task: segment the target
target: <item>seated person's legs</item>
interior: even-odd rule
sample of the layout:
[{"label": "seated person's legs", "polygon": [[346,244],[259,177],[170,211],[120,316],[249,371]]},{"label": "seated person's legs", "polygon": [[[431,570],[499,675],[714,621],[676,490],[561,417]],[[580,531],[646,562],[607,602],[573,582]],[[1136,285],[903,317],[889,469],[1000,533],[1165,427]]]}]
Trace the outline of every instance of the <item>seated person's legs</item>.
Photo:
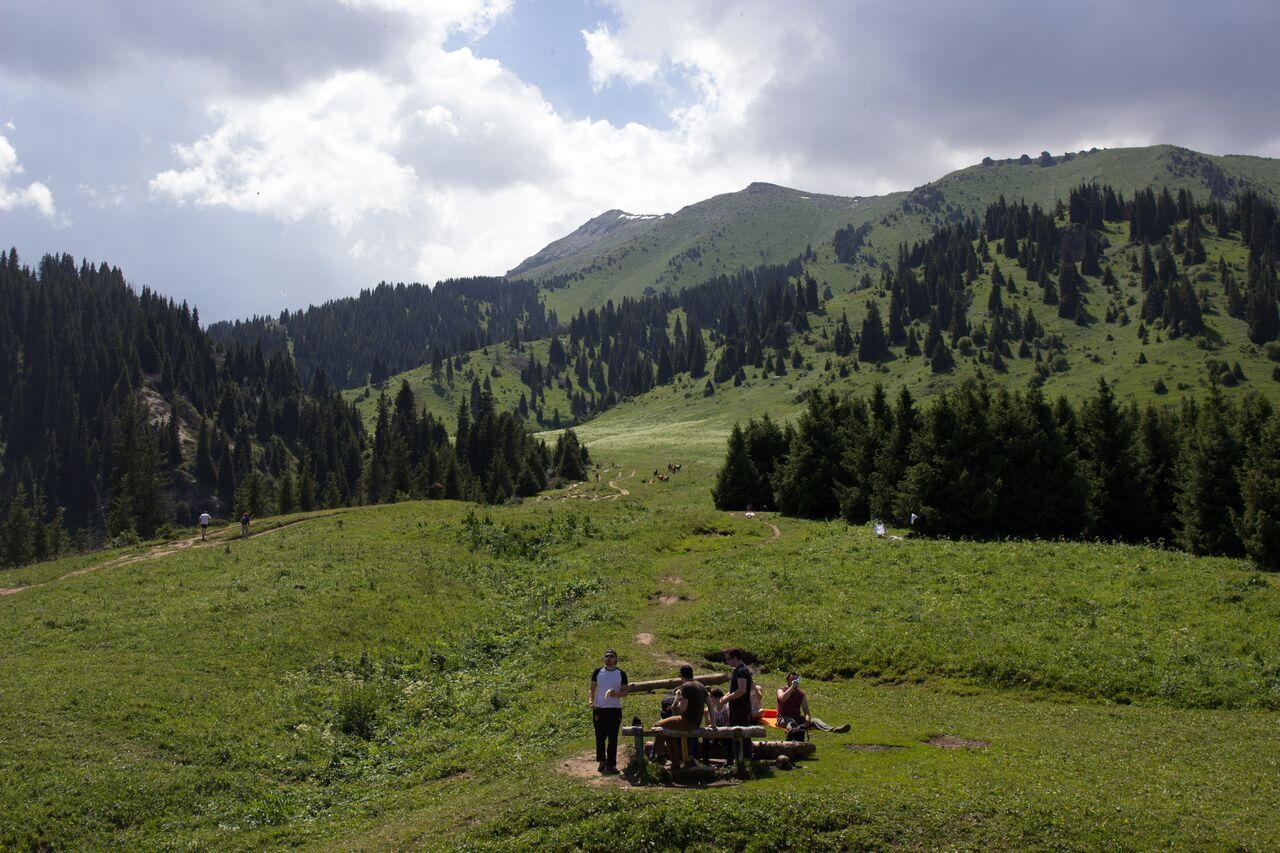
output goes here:
[{"label": "seated person's legs", "polygon": [[[690,739],[660,737],[655,739],[655,756],[659,758],[665,757],[669,758],[674,766],[681,764],[683,760],[681,741],[689,742]],[[658,721],[655,725],[656,728],[684,731],[692,731],[695,727],[679,716],[671,716]],[[695,756],[695,744],[690,742],[688,754],[691,759]]]}]

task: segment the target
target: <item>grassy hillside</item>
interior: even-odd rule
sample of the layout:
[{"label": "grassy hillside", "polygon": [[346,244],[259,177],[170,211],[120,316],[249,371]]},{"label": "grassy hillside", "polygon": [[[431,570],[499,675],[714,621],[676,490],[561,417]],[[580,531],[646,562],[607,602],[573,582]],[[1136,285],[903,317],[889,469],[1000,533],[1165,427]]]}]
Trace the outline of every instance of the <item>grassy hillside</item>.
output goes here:
[{"label": "grassy hillside", "polygon": [[576,279],[564,287],[546,291],[546,303],[565,320],[582,307],[602,306],[607,300],[641,296],[649,289],[683,288],[725,271],[788,260],[804,251],[806,246],[830,241],[837,229],[867,216],[867,200],[809,193],[757,182],[740,192],[721,195],[689,206],[669,216],[637,221],[642,224],[612,232],[571,254],[540,265],[516,267],[522,277],[532,279],[574,272]]},{"label": "grassy hillside", "polygon": [[[25,569],[11,579],[50,583],[0,597],[0,775],[0,847],[264,847],[559,849],[719,847],[1275,847],[1280,693],[1280,589],[1241,562],[1105,545],[880,541],[864,529],[775,518],[751,520],[711,511],[705,498],[712,468],[697,457],[605,441],[593,450],[609,464],[601,482],[519,506],[480,510],[454,503],[404,504],[319,515],[253,538],[128,552],[134,563],[109,555]],[[573,776],[591,742],[585,682],[603,647],[616,646],[632,679],[668,675],[678,658],[712,669],[706,653],[739,641],[755,653],[770,691],[786,667],[799,668],[817,714],[854,725],[850,735],[817,735],[818,759],[726,788],[676,791],[637,790]],[[644,471],[672,458],[687,463],[670,483],[642,484]],[[625,713],[655,720],[656,697],[632,697]],[[926,742],[940,733],[969,741],[969,748],[939,748]]]},{"label": "grassy hillside", "polygon": [[1280,160],[1247,156],[1213,156],[1166,145],[1137,148],[1098,150],[1054,157],[1052,165],[1041,165],[1034,156],[1025,164],[1015,159],[968,167],[910,191],[875,197],[843,198],[760,184],[686,207],[675,214],[615,230],[569,254],[539,264],[537,255],[517,268],[521,276],[535,278],[574,272],[578,277],[564,288],[546,292],[546,301],[563,318],[581,308],[602,305],[607,299],[641,295],[647,289],[682,288],[717,274],[796,257],[809,245],[829,243],[837,228],[869,225],[864,251],[869,262],[892,261],[900,243],[924,239],[937,224],[978,213],[1000,196],[1046,206],[1066,197],[1071,188],[1086,182],[1108,183],[1128,195],[1136,188],[1150,186],[1192,190],[1199,199],[1231,197],[1249,187],[1272,200],[1280,200]]},{"label": "grassy hillside", "polygon": [[[1143,294],[1138,275],[1129,268],[1136,249],[1128,245],[1128,225],[1111,223],[1104,234],[1111,245],[1104,258],[1116,274],[1120,293],[1113,297],[1102,291],[1096,278],[1089,279],[1088,310],[1096,319],[1084,327],[1057,316],[1055,306],[1042,304],[1041,291],[1010,258],[994,257],[1005,277],[1016,283],[1019,295],[1003,297],[1022,316],[1029,308],[1047,331],[1059,336],[1067,347],[1060,357],[1046,357],[1048,375],[1036,379],[1050,398],[1062,395],[1078,400],[1093,393],[1104,378],[1122,399],[1170,402],[1204,393],[1211,363],[1240,365],[1243,378],[1225,389],[1229,395],[1254,392],[1280,403],[1279,365],[1248,340],[1245,320],[1227,316],[1222,286],[1217,277],[1217,259],[1224,259],[1238,282],[1246,278],[1247,255],[1239,239],[1205,236],[1206,262],[1183,271],[1209,299],[1206,336],[1171,339],[1151,328],[1145,343],[1137,335]],[[967,356],[957,350],[955,370],[935,375],[925,358],[900,355],[878,366],[838,357],[831,350],[837,322],[845,313],[856,331],[872,302],[886,315],[889,297],[877,288],[858,290],[863,269],[836,262],[830,244],[819,248],[805,269],[834,292],[810,331],[793,339],[804,365],[781,376],[751,367],[743,384],[721,383],[710,397],[705,395],[705,380],[692,380],[687,374],[608,411],[578,429],[593,440],[622,435],[627,442],[664,442],[671,434],[721,450],[731,424],[768,412],[784,419],[801,410],[804,395],[811,389],[864,392],[880,382],[892,393],[905,385],[918,400],[979,377],[1026,388],[1040,368],[1033,358],[1010,358],[999,374],[978,362],[978,346]],[[535,341],[519,354],[502,345],[470,354],[469,368],[483,379],[497,363],[499,375],[491,380],[500,405],[514,406],[523,390],[518,373],[530,351],[545,363],[547,341]],[[452,423],[458,396],[468,392],[469,380],[458,380],[452,390],[425,382],[425,367],[405,374],[427,408]],[[975,282],[968,317],[975,328],[985,321],[991,278],[991,264]],[[548,416],[555,405],[565,414],[569,405],[562,388],[547,388]],[[1103,320],[1108,304],[1124,310],[1130,317],[1128,324]],[[371,424],[377,393],[359,403]],[[713,365],[720,351],[712,346],[708,362]],[[399,385],[398,376],[388,382],[389,394]],[[364,392],[347,392],[358,399]]]}]

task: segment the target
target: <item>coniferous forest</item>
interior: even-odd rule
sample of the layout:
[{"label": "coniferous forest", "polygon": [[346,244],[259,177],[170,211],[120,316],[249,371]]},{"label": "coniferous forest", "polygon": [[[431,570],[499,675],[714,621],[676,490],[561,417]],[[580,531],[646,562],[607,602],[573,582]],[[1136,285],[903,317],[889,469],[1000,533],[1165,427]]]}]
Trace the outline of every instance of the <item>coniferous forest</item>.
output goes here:
[{"label": "coniferous forest", "polygon": [[587,453],[569,436],[552,452],[528,434],[523,421],[493,410],[491,399],[483,395],[472,413],[463,408],[457,440],[451,445],[441,425],[417,418],[412,393],[402,388],[394,415],[369,438],[359,416],[318,365],[304,387],[288,349],[252,341],[218,344],[201,328],[197,311],[144,289],[135,293],[118,268],[75,263],[69,256],[46,256],[32,269],[12,251],[0,255],[0,492],[5,510],[0,565],[14,566],[107,542],[146,541],[172,525],[189,526],[202,510],[223,517],[248,510],[253,516],[410,497],[454,497],[493,502],[545,488],[549,477],[581,476]]},{"label": "coniferous forest", "polygon": [[905,390],[892,402],[878,385],[868,398],[813,394],[795,426],[781,427],[766,416],[733,429],[713,494],[718,508],[774,507],[787,514],[810,518],[842,518],[851,523],[885,520],[925,535],[984,539],[1010,537],[1081,538],[1135,542],[1165,542],[1199,555],[1246,555],[1265,568],[1280,568],[1280,413],[1258,395],[1231,402],[1214,386],[1205,398],[1175,407],[1119,403],[1103,381],[1094,396],[1075,407],[1063,397],[1050,403],[1035,387],[1024,393],[982,383],[946,392],[920,407]]},{"label": "coniferous forest", "polygon": [[[528,433],[530,423],[562,425],[545,413],[545,391],[555,382],[568,393],[573,424],[684,376],[705,383],[704,394],[763,375],[782,376],[804,365],[797,336],[812,336],[821,317],[821,349],[839,360],[841,371],[900,358],[922,359],[933,373],[949,373],[959,358],[976,358],[998,376],[1013,358],[1034,362],[1033,388],[1060,367],[1065,343],[1036,318],[1038,308],[1077,325],[1133,326],[1134,334],[1207,341],[1214,335],[1206,318],[1221,309],[1246,324],[1251,343],[1274,347],[1280,332],[1274,260],[1280,255],[1280,225],[1274,205],[1247,190],[1232,203],[1198,202],[1187,192],[1140,190],[1127,199],[1111,187],[1085,183],[1052,209],[999,199],[981,215],[945,224],[860,281],[856,291],[879,292],[859,323],[824,317],[831,290],[810,272],[811,249],[791,261],[712,277],[700,285],[580,310],[563,321],[540,302],[541,283],[482,278],[423,285],[381,285],[358,296],[293,313],[202,329],[197,312],[147,290],[131,290],[119,269],[48,256],[31,269],[11,251],[0,257],[0,500],[6,508],[3,562],[11,565],[49,556],[69,547],[155,536],[166,524],[187,524],[202,508],[227,516],[432,496],[494,501],[536,493],[555,477],[574,478],[586,459],[582,447],[548,449]],[[1233,431],[1255,422],[1255,431],[1234,436],[1228,497],[1214,489],[1224,532],[1207,537],[1189,531],[1187,513],[1157,512],[1155,521],[1122,511],[1127,527],[1113,529],[1101,506],[1125,501],[1080,486],[1090,470],[1066,403],[1051,406],[1067,453],[1082,469],[1060,483],[1068,498],[1083,489],[1088,498],[1033,521],[985,509],[1006,486],[952,517],[929,502],[942,499],[858,479],[871,463],[829,454],[812,460],[832,489],[802,489],[788,502],[783,459],[803,458],[805,450],[770,426],[769,454],[753,442],[754,468],[729,465],[721,504],[767,503],[801,515],[898,518],[906,500],[919,503],[920,530],[949,535],[1079,535],[1176,541],[1197,552],[1256,553],[1268,535],[1267,483],[1236,470],[1268,471],[1263,459],[1252,463],[1268,412],[1249,420],[1228,411]],[[441,382],[477,347],[507,346],[517,350],[536,338],[546,341],[545,362],[531,352],[520,369],[524,392],[512,412],[498,411],[487,388],[474,378],[450,441],[443,423],[422,411],[407,384],[379,402],[371,429],[339,391],[424,363]],[[1202,409],[1124,415],[1128,434],[1157,429],[1178,460]],[[1038,419],[1042,402],[989,388],[964,405],[988,418]],[[1249,258],[1242,275],[1206,257],[1204,237],[1237,240]],[[919,433],[916,424],[895,427],[894,466],[912,469]],[[827,419],[857,433],[858,403],[829,401]],[[838,255],[853,262],[862,248],[861,235],[840,231]],[[992,280],[985,312],[970,311],[978,276]],[[1197,287],[1186,271],[1217,277],[1221,299]],[[1128,245],[1116,252],[1107,223],[1127,225]],[[886,452],[877,439],[870,447],[854,441],[848,454],[877,457]],[[1141,299],[1122,298],[1118,275],[1140,284]],[[1229,385],[1236,375],[1223,364],[1214,379]],[[936,405],[944,412],[962,398],[943,397]],[[1235,405],[1209,399],[1204,412]]]}]

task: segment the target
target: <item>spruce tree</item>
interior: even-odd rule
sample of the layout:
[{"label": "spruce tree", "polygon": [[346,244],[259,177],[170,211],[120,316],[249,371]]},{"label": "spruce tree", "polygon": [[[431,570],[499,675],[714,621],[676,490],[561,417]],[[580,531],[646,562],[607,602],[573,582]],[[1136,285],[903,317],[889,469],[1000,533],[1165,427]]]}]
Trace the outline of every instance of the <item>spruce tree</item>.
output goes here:
[{"label": "spruce tree", "polygon": [[1261,568],[1271,571],[1280,570],[1280,413],[1269,419],[1260,437],[1251,443],[1241,473],[1240,485],[1242,509],[1235,518],[1236,529],[1246,554]]},{"label": "spruce tree", "polygon": [[1242,550],[1232,517],[1241,510],[1240,495],[1235,470],[1240,461],[1240,445],[1235,433],[1232,411],[1215,382],[1194,421],[1187,426],[1177,465],[1177,481],[1180,489],[1176,503],[1179,545],[1194,554],[1237,554]]},{"label": "spruce tree", "polygon": [[731,431],[725,462],[719,471],[712,493],[714,504],[718,509],[727,510],[743,509],[749,505],[755,505],[762,491],[760,474],[750,456],[744,432],[736,423]]}]

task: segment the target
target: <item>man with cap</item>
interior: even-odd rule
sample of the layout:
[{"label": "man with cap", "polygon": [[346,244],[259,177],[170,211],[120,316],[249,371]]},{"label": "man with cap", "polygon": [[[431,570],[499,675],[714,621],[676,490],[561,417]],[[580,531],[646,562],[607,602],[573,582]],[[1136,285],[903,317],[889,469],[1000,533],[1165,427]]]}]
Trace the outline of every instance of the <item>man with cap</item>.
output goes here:
[{"label": "man with cap", "polygon": [[617,747],[622,718],[622,697],[627,696],[628,682],[626,672],[617,666],[617,652],[609,648],[604,654],[602,666],[595,669],[591,676],[589,703],[592,713],[596,742],[596,755],[599,773],[617,773]]}]

